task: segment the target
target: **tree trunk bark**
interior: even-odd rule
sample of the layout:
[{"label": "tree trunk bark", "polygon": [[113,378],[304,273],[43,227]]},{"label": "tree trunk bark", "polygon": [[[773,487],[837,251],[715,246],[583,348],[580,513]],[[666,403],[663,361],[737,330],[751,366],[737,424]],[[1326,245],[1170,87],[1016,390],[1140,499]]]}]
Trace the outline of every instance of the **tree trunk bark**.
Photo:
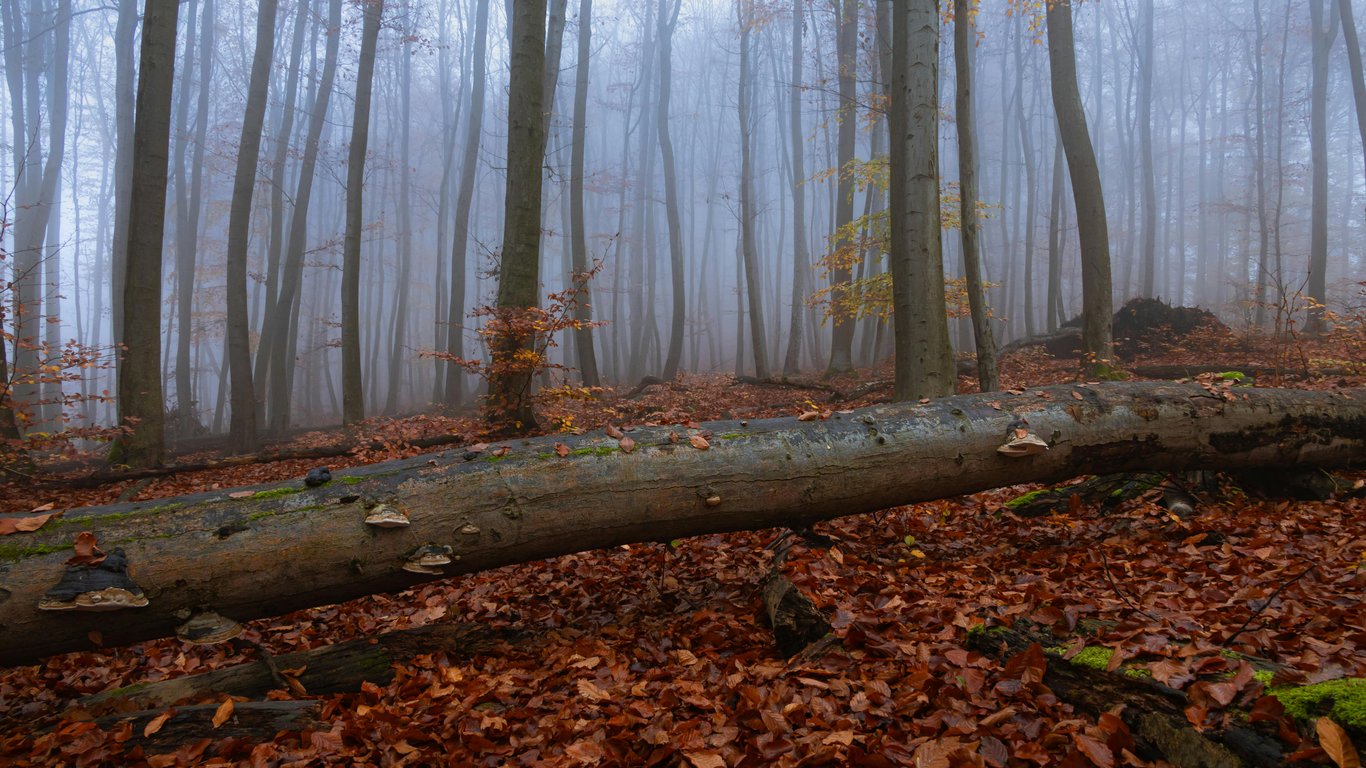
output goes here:
[{"label": "tree trunk bark", "polygon": [[[240,621],[412,586],[431,578],[402,570],[406,557],[425,542],[451,547],[451,564],[435,576],[467,573],[590,549],[718,532],[807,525],[822,520],[1026,482],[1054,482],[1077,475],[1144,470],[1242,469],[1298,465],[1330,466],[1366,462],[1366,390],[1307,392],[1247,388],[1228,401],[1196,384],[1119,383],[1041,388],[1022,395],[995,393],[958,396],[928,403],[878,406],[807,423],[790,418],[706,424],[704,430],[661,427],[634,431],[635,450],[627,456],[610,437],[555,435],[517,443],[505,455],[441,453],[361,468],[314,489],[297,482],[255,489],[250,496],[222,490],[175,499],[68,511],[36,532],[10,535],[0,546],[0,664],[24,663],[49,654],[90,648],[93,631],[109,646],[171,634],[180,610],[208,608]],[[91,530],[105,549],[123,548],[149,606],[95,614],[39,611],[39,599],[61,579],[73,536]],[[1032,430],[1052,447],[1033,457],[1009,458],[997,452],[1011,424],[1026,413]],[[411,525],[390,530],[366,526],[363,499],[386,503],[406,513]],[[711,447],[700,451],[689,441],[708,432]],[[570,456],[557,457],[554,442],[565,442]]]},{"label": "tree trunk bark", "polygon": [[579,14],[577,61],[574,110],[571,138],[570,213],[572,235],[571,248],[571,282],[576,285],[581,278],[582,282],[575,295],[574,318],[576,325],[573,332],[578,365],[584,386],[596,387],[601,385],[591,324],[593,315],[591,280],[579,277],[590,272],[584,210],[584,195],[586,140],[586,124],[591,48],[592,0],[581,0]]},{"label": "tree trunk bark", "polygon": [[976,132],[973,101],[973,55],[976,42],[975,27],[971,19],[968,0],[954,0],[955,19],[954,24],[957,127],[960,173],[960,229],[964,266],[976,352],[979,389],[984,392],[998,390],[1000,386],[996,355],[996,345],[991,327],[990,310],[987,305],[981,263],[980,232],[977,211],[978,188],[976,160]]},{"label": "tree trunk bark", "polygon": [[253,195],[273,57],[275,24],[278,0],[262,0],[259,4],[255,48],[238,153],[230,210],[227,241],[226,276],[227,345],[231,387],[230,450],[234,453],[252,452],[258,449],[255,396],[252,378],[249,319],[247,304],[247,263]]},{"label": "tree trunk bark", "polygon": [[956,382],[945,309],[940,214],[938,151],[938,73],[939,29],[937,0],[910,0],[895,7],[890,127],[890,249],[895,337],[895,400],[911,400],[953,393]]},{"label": "tree trunk bark", "polygon": [[365,412],[361,362],[359,305],[360,257],[363,216],[364,169],[369,135],[370,108],[378,33],[384,8],[383,0],[371,0],[365,4],[353,121],[347,168],[346,197],[346,222],[343,253],[342,300],[342,355],[343,423],[353,424],[362,420]]},{"label": "tree trunk bark", "polygon": [[[738,103],[741,148],[740,203],[741,252],[753,357],[756,377],[763,379],[770,376],[767,358],[762,297],[759,281],[759,267],[755,232],[756,218],[753,162],[751,101],[753,88],[751,59],[752,55],[752,27],[755,22],[753,0],[739,0],[738,10],[740,27],[740,61]],[[737,353],[737,374],[742,369],[740,357]],[[853,325],[849,322],[848,327],[851,333]]]},{"label": "tree trunk bark", "polygon": [[1049,5],[1047,12],[1047,36],[1053,98],[1062,143],[1071,177],[1081,253],[1083,305],[1083,350],[1090,358],[1086,364],[1093,374],[1104,374],[1113,363],[1111,276],[1108,227],[1102,187],[1077,83],[1071,0],[1058,0]]},{"label": "tree trunk bark", "polygon": [[1331,14],[1328,28],[1324,28],[1325,0],[1310,0],[1312,51],[1312,72],[1310,124],[1311,166],[1310,182],[1311,201],[1310,242],[1308,277],[1305,291],[1309,304],[1305,330],[1311,334],[1321,334],[1326,330],[1324,307],[1326,300],[1328,185],[1327,113],[1328,67],[1328,56],[1337,34],[1338,14]]},{"label": "tree trunk bark", "polygon": [[793,0],[791,36],[791,78],[789,100],[789,122],[792,175],[793,246],[792,298],[790,303],[789,334],[783,365],[783,376],[796,376],[800,369],[800,348],[802,332],[802,319],[806,290],[806,274],[809,267],[809,257],[806,246],[806,212],[805,191],[806,175],[804,153],[805,138],[802,127],[801,110],[803,95],[803,36],[804,20],[802,10],[802,0]]},{"label": "tree trunk bark", "polygon": [[179,5],[176,0],[146,0],[134,134],[132,200],[129,210],[127,259],[123,293],[124,339],[127,351],[118,372],[118,405],[120,423],[133,423],[132,432],[117,442],[116,461],[138,467],[161,464],[164,450],[164,407],[161,378],[160,315],[165,207],[175,43]]},{"label": "tree trunk bark", "polygon": [[659,19],[660,90],[656,118],[664,179],[667,229],[669,240],[672,294],[672,310],[670,328],[670,340],[662,375],[665,380],[673,380],[677,375],[682,355],[685,311],[683,234],[680,216],[674,153],[670,130],[669,114],[672,84],[672,42],[682,0],[674,0],[670,9],[668,0],[662,0]]},{"label": "tree trunk bark", "polygon": [[487,418],[499,428],[519,432],[535,429],[532,398],[533,375],[539,368],[538,335],[534,330],[531,315],[539,305],[539,267],[541,240],[542,163],[545,143],[543,92],[546,54],[546,0],[527,0],[518,3],[512,19],[508,119],[508,174],[503,239],[497,299],[498,320],[505,325],[490,342],[491,368]]},{"label": "tree trunk bark", "polygon": [[[858,0],[837,0],[839,12],[836,17],[837,79],[839,95],[837,193],[835,212],[835,249],[840,252],[853,249],[853,233],[849,230],[853,217],[853,198],[855,190],[852,164],[854,160],[857,131],[857,90]],[[852,349],[856,320],[837,312],[832,316],[832,343],[826,376],[853,371]],[[849,264],[843,263],[830,270],[832,306],[837,306],[851,288],[852,272]]]}]

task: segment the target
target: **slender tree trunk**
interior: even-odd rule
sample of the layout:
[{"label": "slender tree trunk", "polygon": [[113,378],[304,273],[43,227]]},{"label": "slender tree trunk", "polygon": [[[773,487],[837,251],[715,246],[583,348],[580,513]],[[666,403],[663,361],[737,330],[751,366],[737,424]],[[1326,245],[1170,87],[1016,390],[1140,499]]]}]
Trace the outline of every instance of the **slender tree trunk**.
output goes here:
[{"label": "slender tree trunk", "polygon": [[672,295],[672,310],[669,347],[662,374],[664,380],[673,380],[677,375],[682,354],[685,312],[683,235],[680,217],[674,152],[670,131],[669,117],[672,83],[672,41],[682,0],[671,0],[660,0],[659,23],[660,90],[656,117],[664,179],[667,226],[669,240]]},{"label": "slender tree trunk", "polygon": [[791,53],[791,77],[789,101],[789,123],[791,152],[793,221],[792,225],[793,251],[792,294],[788,341],[783,366],[783,376],[794,376],[799,373],[803,313],[806,291],[806,277],[809,266],[809,256],[806,249],[805,154],[801,112],[803,91],[803,0],[792,0]]},{"label": "slender tree trunk", "polygon": [[[838,133],[838,176],[835,221],[836,233],[834,248],[838,251],[845,251],[852,247],[852,233],[847,230],[853,219],[853,197],[856,184],[852,175],[857,133],[857,88],[858,0],[835,0],[838,6],[836,30],[839,102]],[[852,348],[856,320],[837,312],[832,319],[832,345],[826,376],[853,371]],[[850,267],[841,265],[831,270],[832,302],[837,304],[850,289],[852,275]]]},{"label": "slender tree trunk", "polygon": [[254,375],[255,383],[263,387],[268,376],[269,430],[276,435],[282,434],[288,429],[290,421],[291,373],[294,366],[290,351],[295,334],[304,252],[307,243],[309,210],[317,160],[336,74],[341,22],[342,0],[330,0],[327,24],[328,33],[322,69],[301,161],[279,290],[272,312],[267,311]]},{"label": "slender tree trunk", "polygon": [[508,185],[505,197],[504,231],[497,300],[498,320],[505,325],[489,343],[492,360],[487,417],[498,428],[518,432],[535,429],[531,388],[536,367],[525,358],[537,356],[538,334],[530,327],[531,315],[538,304],[541,231],[542,166],[545,131],[543,107],[546,54],[546,0],[519,0],[511,18],[510,76],[508,102]]},{"label": "slender tree trunk", "polygon": [[230,449],[237,453],[254,452],[258,447],[255,400],[252,378],[246,280],[252,202],[273,57],[273,43],[278,0],[259,0],[256,41],[239,147],[228,225],[226,283],[228,364],[232,391],[229,436]]},{"label": "slender tree trunk", "polygon": [[1153,0],[1142,0],[1139,4],[1139,35],[1138,48],[1140,63],[1137,100],[1138,112],[1137,118],[1141,158],[1143,214],[1141,239],[1142,279],[1141,295],[1150,298],[1155,296],[1157,202],[1152,140],[1153,60],[1155,56],[1154,39],[1154,13]]},{"label": "slender tree trunk", "polygon": [[957,130],[960,172],[960,226],[964,266],[977,360],[977,372],[981,392],[994,391],[1000,388],[996,357],[996,347],[983,284],[977,210],[978,191],[976,149],[976,131],[973,101],[973,55],[976,42],[975,29],[970,16],[969,0],[954,0],[954,14]]},{"label": "slender tree trunk", "polygon": [[400,404],[400,389],[405,383],[411,385],[411,378],[403,374],[407,342],[412,244],[411,188],[412,183],[410,122],[411,117],[412,51],[405,51],[401,53],[400,74],[400,123],[399,127],[400,161],[399,198],[397,215],[400,229],[398,247],[399,264],[397,294],[393,318],[391,341],[389,351],[387,388],[384,412],[392,415],[398,411]]},{"label": "slender tree trunk", "polygon": [[894,7],[890,115],[890,238],[889,259],[892,274],[895,347],[894,399],[901,401],[953,394],[956,376],[951,352],[943,290],[944,281],[941,245],[938,151],[938,93],[939,5],[937,0],[909,0]]},{"label": "slender tree trunk", "polygon": [[[752,27],[755,21],[753,0],[738,0],[737,8],[740,27],[740,64],[738,102],[741,149],[740,200],[741,251],[747,299],[751,340],[756,377],[763,379],[770,376],[767,358],[757,247],[755,239],[755,220],[754,182],[751,113],[752,76],[751,55]],[[853,327],[850,322],[847,326],[851,332]]]},{"label": "slender tree trunk", "polygon": [[[1353,99],[1359,134],[1363,150],[1363,156],[1366,156],[1366,74],[1363,74],[1363,65],[1357,30],[1355,24],[1352,0],[1338,0],[1338,9],[1344,37],[1344,42],[1348,59],[1353,91]],[[1258,22],[1260,25],[1260,9],[1258,9]],[[1259,33],[1258,42],[1259,47],[1261,42]]]},{"label": "slender tree trunk", "polygon": [[1259,329],[1264,329],[1266,320],[1267,284],[1269,253],[1269,229],[1266,188],[1266,148],[1265,81],[1263,49],[1264,39],[1262,7],[1261,0],[1253,0],[1255,36],[1252,46],[1255,108],[1254,117],[1257,130],[1255,169],[1256,183],[1258,230],[1259,239],[1256,284],[1254,299],[1254,326]]},{"label": "slender tree trunk", "polygon": [[1311,161],[1311,212],[1309,265],[1306,292],[1310,303],[1306,331],[1312,335],[1325,332],[1324,308],[1326,297],[1328,186],[1327,118],[1328,56],[1337,34],[1338,16],[1332,13],[1328,28],[1324,28],[1325,0],[1310,0],[1312,51],[1312,75],[1310,129]]},{"label": "slender tree trunk", "polygon": [[458,406],[464,399],[464,370],[454,361],[464,357],[464,322],[468,241],[470,237],[470,222],[482,129],[487,75],[488,0],[477,0],[473,38],[471,99],[461,166],[461,178],[457,194],[453,236],[447,321],[447,354],[449,359],[446,374],[445,403],[451,406]]},{"label": "slender tree trunk", "polygon": [[579,287],[575,297],[574,318],[576,325],[574,332],[575,348],[579,370],[585,387],[601,386],[591,325],[592,319],[592,298],[591,281],[585,277],[591,269],[589,264],[584,209],[585,158],[586,152],[586,125],[592,33],[592,0],[580,0],[574,111],[571,144],[570,205],[571,229],[571,278]]},{"label": "slender tree trunk", "polygon": [[346,224],[344,242],[341,294],[342,316],[342,357],[343,423],[354,424],[363,419],[365,410],[362,375],[359,307],[359,295],[363,217],[364,170],[369,134],[370,107],[378,35],[385,0],[367,0],[363,7],[363,23],[353,121],[347,168],[346,193]]},{"label": "slender tree trunk", "polygon": [[1047,35],[1053,97],[1063,149],[1068,161],[1077,216],[1082,269],[1083,315],[1083,352],[1088,356],[1087,367],[1094,374],[1104,374],[1114,365],[1112,347],[1112,306],[1108,228],[1103,193],[1096,161],[1077,84],[1071,0],[1056,0],[1047,9]]},{"label": "slender tree trunk", "polygon": [[119,421],[131,425],[131,431],[120,440],[115,452],[118,460],[136,468],[161,464],[164,451],[164,405],[161,380],[160,321],[162,260],[171,110],[178,0],[146,0],[137,94],[132,194],[129,213],[127,263],[122,300],[124,310],[126,357],[118,372]]},{"label": "slender tree trunk", "polygon": [[[115,73],[115,115],[117,144],[115,152],[114,184],[115,192],[111,263],[111,307],[112,341],[116,346],[125,343],[124,324],[124,305],[125,281],[128,273],[127,252],[129,241],[129,209],[132,198],[135,90],[136,84],[134,43],[138,18],[137,0],[119,0],[114,42],[116,66]],[[116,355],[115,378],[123,363],[124,355]]]},{"label": "slender tree trunk", "polygon": [[[280,291],[281,261],[285,246],[285,202],[286,166],[293,137],[303,48],[310,15],[310,0],[298,0],[292,36],[290,57],[284,89],[284,102],[274,144],[274,150],[270,166],[271,183],[270,200],[270,228],[264,289],[265,293],[261,332],[262,340],[277,332],[265,326],[272,318]],[[259,372],[262,364],[268,357],[263,343],[258,350],[254,380],[258,389],[264,389],[266,385]],[[258,403],[258,417],[262,414]]]}]

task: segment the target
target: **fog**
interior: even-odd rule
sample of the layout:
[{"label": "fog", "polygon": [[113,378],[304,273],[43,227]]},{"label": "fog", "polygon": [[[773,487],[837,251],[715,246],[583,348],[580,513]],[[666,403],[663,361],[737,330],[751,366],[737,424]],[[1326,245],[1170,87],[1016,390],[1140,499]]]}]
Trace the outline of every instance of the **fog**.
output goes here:
[{"label": "fog", "polygon": [[[852,363],[865,368],[889,359],[892,331],[877,292],[887,270],[877,215],[886,205],[885,46],[874,1],[858,5],[854,162],[841,167],[837,1],[756,1],[750,11],[749,105],[759,303],[751,308],[741,257],[740,0],[681,0],[668,61],[660,61],[660,13],[673,14],[675,2],[595,0],[592,13],[585,135],[583,218],[589,262],[601,264],[591,281],[592,339],[603,384],[623,389],[666,368],[673,305],[667,199],[657,104],[666,67],[684,277],[682,371],[754,373],[748,312],[762,312],[769,367],[781,373],[797,317],[797,370],[819,377],[831,364],[830,255],[840,224],[840,177],[853,180],[850,271],[865,298],[853,323]],[[1338,2],[1108,0],[1076,4],[1074,18],[1080,88],[1104,187],[1115,304],[1143,294],[1212,310],[1232,328],[1283,332],[1304,322],[1314,242],[1314,34],[1325,43],[1323,89],[1326,265],[1322,298],[1331,310],[1362,299],[1366,164]],[[509,1],[489,3],[483,104],[472,154],[477,0],[384,0],[375,61],[362,212],[360,339],[366,415],[413,413],[437,403],[475,404],[482,382],[430,355],[459,346],[463,357],[484,356],[481,308],[494,304],[503,224],[508,132]],[[131,0],[2,0],[5,88],[0,90],[0,158],[9,400],[38,403],[25,428],[55,430],[63,407],[78,426],[116,423],[115,393],[116,253],[128,195],[119,161],[121,119],[131,119],[132,81],[118,73],[120,6],[143,10]],[[332,424],[341,420],[340,290],[348,159],[361,50],[362,7],[340,1],[340,28],[329,27],[330,0],[281,0],[250,216],[246,286],[255,390],[266,429]],[[255,42],[257,2],[182,0],[176,35],[160,314],[162,382],[169,435],[182,437],[227,430],[226,279],[230,210]],[[1045,332],[1081,312],[1081,283],[1075,210],[1057,137],[1041,8],[1015,0],[981,0],[974,64],[983,269],[998,342]],[[581,3],[570,1],[545,149],[540,279],[543,307],[571,287],[572,153]],[[958,178],[952,19],[945,15],[939,54],[941,183],[951,201]],[[306,221],[299,216],[311,124],[321,100],[329,40],[337,40],[336,71],[319,129]],[[579,337],[560,333],[540,386],[580,382]],[[270,390],[270,363],[260,353],[268,337],[281,346],[283,399]],[[942,257],[950,284],[964,272],[958,239],[946,230]],[[973,353],[971,323],[956,310],[950,326],[955,352]],[[280,301],[292,253],[301,261],[294,303]],[[793,79],[793,6],[801,12],[801,77]],[[1152,278],[1145,279],[1145,216],[1151,222]],[[455,238],[468,182],[468,240]],[[141,23],[135,23],[128,66],[136,66]],[[794,232],[794,193],[803,197],[801,232]],[[1148,168],[1155,195],[1144,203]],[[1151,46],[1142,32],[1151,13]]]}]

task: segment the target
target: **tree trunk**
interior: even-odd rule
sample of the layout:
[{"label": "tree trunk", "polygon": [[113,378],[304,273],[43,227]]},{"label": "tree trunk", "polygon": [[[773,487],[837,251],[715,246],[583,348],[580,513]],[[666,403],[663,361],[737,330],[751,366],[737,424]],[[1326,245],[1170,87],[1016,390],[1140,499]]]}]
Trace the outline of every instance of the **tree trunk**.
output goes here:
[{"label": "tree trunk", "polygon": [[400,389],[406,384],[411,386],[411,377],[404,375],[403,365],[407,351],[406,332],[410,313],[409,300],[412,257],[412,234],[411,194],[413,170],[411,164],[411,122],[412,60],[414,53],[410,48],[402,53],[400,67],[400,108],[399,127],[400,163],[399,196],[397,216],[400,229],[398,247],[399,272],[389,351],[386,400],[383,412],[388,415],[396,415],[401,403]]},{"label": "tree trunk", "polygon": [[894,8],[892,86],[890,104],[890,261],[893,285],[893,317],[895,332],[895,400],[911,400],[953,393],[956,381],[948,332],[943,289],[938,158],[938,69],[939,29],[937,0],[909,0]]},{"label": "tree trunk", "polygon": [[343,423],[353,424],[362,420],[365,412],[361,364],[359,300],[361,238],[363,227],[363,206],[364,170],[369,134],[370,107],[378,33],[384,8],[384,0],[371,0],[365,3],[354,112],[347,168],[346,195],[346,223],[343,253],[343,270],[341,290],[342,318],[341,332],[342,348]]},{"label": "tree trunk", "polygon": [[[740,61],[738,103],[741,151],[740,192],[740,208],[741,252],[748,310],[751,341],[756,377],[763,379],[770,376],[767,359],[761,289],[759,283],[759,267],[755,231],[755,201],[751,115],[752,83],[752,27],[755,22],[753,0],[739,0],[737,8],[740,27]],[[737,354],[737,373],[741,367]],[[849,322],[848,327],[852,333],[853,324]]]},{"label": "tree trunk", "polygon": [[132,198],[129,213],[127,260],[123,295],[124,339],[127,351],[118,372],[118,405],[120,423],[132,423],[132,431],[117,442],[117,462],[139,467],[161,464],[164,450],[164,407],[161,378],[160,311],[164,226],[175,44],[179,3],[175,0],[147,0],[145,7],[134,134]]},{"label": "tree trunk", "polygon": [[683,235],[680,216],[674,153],[670,132],[669,115],[672,80],[672,41],[682,0],[673,0],[673,8],[669,9],[669,0],[661,0],[659,23],[660,89],[656,117],[664,180],[667,227],[669,240],[672,295],[672,311],[670,327],[670,341],[662,375],[665,380],[673,380],[677,375],[682,354],[685,312]]},{"label": "tree trunk", "polygon": [[[255,383],[266,389],[268,379],[269,429],[273,434],[283,434],[290,425],[290,372],[295,364],[289,354],[294,331],[308,230],[309,211],[316,166],[336,74],[340,34],[327,34],[321,77],[312,105],[309,126],[302,157],[280,281],[280,287],[273,309],[266,312],[254,375]],[[339,30],[341,25],[342,0],[330,0],[326,29]]]},{"label": "tree trunk", "polygon": [[973,54],[976,43],[975,28],[971,19],[968,0],[954,0],[954,13],[957,131],[960,173],[960,227],[964,266],[976,352],[979,389],[984,392],[998,390],[1000,386],[996,355],[996,347],[983,283],[977,209],[978,192],[976,150],[976,132],[973,101]]},{"label": "tree trunk", "polygon": [[[127,258],[129,239],[129,212],[132,196],[136,86],[134,43],[138,18],[137,0],[119,0],[114,39],[115,63],[115,107],[116,139],[114,175],[115,200],[110,269],[112,342],[116,346],[124,342],[124,303],[125,281],[128,273]],[[123,363],[122,355],[115,355],[115,379]]]},{"label": "tree trunk", "polygon": [[[90,648],[92,631],[110,646],[172,633],[179,610],[206,607],[239,621],[411,586],[429,578],[404,571],[405,556],[426,542],[452,547],[447,576],[579,551],[717,532],[803,525],[820,520],[1027,482],[1055,482],[1078,474],[1359,463],[1366,460],[1366,389],[1323,392],[1247,389],[1227,401],[1194,384],[1119,383],[1048,387],[1019,396],[997,393],[960,396],[923,404],[889,404],[806,423],[790,418],[708,424],[701,430],[664,427],[638,429],[629,456],[610,437],[556,435],[514,444],[507,455],[463,458],[453,451],[366,467],[314,489],[297,482],[259,489],[249,498],[222,490],[182,498],[69,511],[37,532],[13,534],[0,547],[0,582],[8,598],[0,604],[0,664],[25,663],[43,655]],[[91,614],[38,611],[38,600],[61,579],[73,535],[91,530],[106,549],[123,548],[150,603],[146,608]],[[1026,412],[1032,429],[1053,446],[1045,454],[1013,459],[997,452],[1013,422]],[[368,527],[361,498],[387,503],[408,514],[409,527],[385,530]],[[712,446],[698,451],[689,439],[708,432]],[[570,456],[558,458],[554,442],[565,442]],[[669,432],[684,432],[676,444]]]},{"label": "tree trunk", "polygon": [[1324,308],[1326,296],[1328,188],[1327,110],[1328,70],[1328,55],[1337,34],[1338,16],[1332,13],[1328,28],[1324,28],[1324,0],[1310,0],[1312,51],[1312,72],[1310,124],[1311,166],[1311,209],[1309,262],[1306,296],[1309,301],[1308,318],[1305,328],[1311,335],[1325,332]]},{"label": "tree trunk", "polygon": [[1154,35],[1154,0],[1144,0],[1139,5],[1139,27],[1141,36],[1137,43],[1140,60],[1140,65],[1137,100],[1138,111],[1137,120],[1141,157],[1143,218],[1141,237],[1142,281],[1141,296],[1150,298],[1156,295],[1155,283],[1156,273],[1156,231],[1157,203],[1152,141],[1153,61],[1155,56]]},{"label": "tree trunk", "polygon": [[598,369],[592,329],[592,301],[591,280],[579,277],[590,272],[584,211],[584,193],[586,142],[586,124],[591,48],[592,0],[581,0],[579,10],[574,112],[572,125],[570,189],[571,257],[572,281],[580,287],[575,295],[574,318],[575,322],[574,337],[578,365],[584,386],[600,387],[601,379]]},{"label": "tree trunk", "polygon": [[1108,227],[1102,187],[1077,83],[1071,0],[1058,0],[1048,5],[1046,26],[1053,98],[1062,143],[1071,177],[1081,253],[1083,305],[1083,351],[1088,356],[1087,367],[1093,375],[1105,374],[1113,363],[1111,276]]},{"label": "tree trunk", "polygon": [[[1362,58],[1352,5],[1352,0],[1338,0],[1338,9],[1350,71],[1356,119],[1363,150],[1366,153],[1366,76],[1363,72]],[[1257,41],[1258,71],[1260,86],[1260,34]],[[1258,32],[1260,33],[1260,9],[1258,15]],[[1260,106],[1257,115],[1261,115]]]},{"label": "tree trunk", "polygon": [[456,361],[464,356],[464,323],[468,243],[470,235],[470,221],[483,121],[487,74],[488,0],[477,0],[473,37],[471,102],[461,166],[461,179],[457,194],[453,236],[447,322],[447,346],[448,366],[446,372],[445,404],[452,406],[460,405],[464,398],[464,370]]},{"label": "tree trunk", "polygon": [[[838,251],[852,248],[853,233],[848,231],[853,218],[853,199],[855,188],[852,164],[854,160],[857,130],[857,89],[858,0],[835,0],[839,11],[836,18],[837,78],[839,95],[837,181],[834,248]],[[837,313],[832,317],[832,343],[826,376],[853,371],[852,348],[856,319]],[[830,269],[832,307],[850,290],[852,274],[848,264]]]},{"label": "tree trunk", "polygon": [[532,399],[533,374],[540,368],[536,349],[540,340],[531,317],[539,303],[539,269],[541,234],[542,162],[546,137],[543,110],[546,27],[546,0],[526,0],[517,4],[512,20],[508,117],[508,173],[503,240],[497,299],[498,320],[503,326],[490,342],[491,368],[487,417],[497,428],[519,431],[536,429]]},{"label": "tree trunk", "polygon": [[278,0],[259,0],[255,48],[239,145],[229,218],[226,263],[227,346],[231,388],[231,415],[229,431],[229,448],[234,453],[247,453],[258,449],[255,398],[252,376],[247,299],[247,261],[253,195],[273,57],[275,25]]},{"label": "tree trunk", "polygon": [[783,376],[796,376],[799,372],[802,319],[806,290],[806,274],[809,267],[809,257],[806,247],[806,224],[804,136],[801,119],[803,68],[803,0],[793,0],[791,36],[791,78],[789,100],[789,123],[792,167],[793,249],[792,295],[789,322],[789,336],[783,364]]}]

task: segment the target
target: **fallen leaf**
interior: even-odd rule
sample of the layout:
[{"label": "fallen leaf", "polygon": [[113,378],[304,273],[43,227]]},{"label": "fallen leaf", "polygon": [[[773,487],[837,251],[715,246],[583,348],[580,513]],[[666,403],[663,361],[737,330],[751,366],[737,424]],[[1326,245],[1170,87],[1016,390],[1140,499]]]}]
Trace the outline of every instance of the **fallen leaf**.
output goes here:
[{"label": "fallen leaf", "polygon": [[97,540],[94,534],[88,531],[83,531],[76,536],[73,545],[74,555],[65,562],[72,565],[95,565],[105,560],[106,554],[97,547]]},{"label": "fallen leaf", "polygon": [[820,412],[813,410],[811,411],[807,411],[802,413],[797,416],[797,420],[803,422],[816,420],[820,418]]},{"label": "fallen leaf", "polygon": [[[47,513],[49,514],[31,515],[20,517],[10,517],[0,518],[0,535],[7,535],[19,532],[30,532],[40,528],[56,513]],[[50,504],[44,506],[51,508]]]},{"label": "fallen leaf", "polygon": [[614,425],[609,424],[603,429],[607,436],[620,440],[624,435],[623,431]]},{"label": "fallen leaf", "polygon": [[38,507],[33,508],[31,511],[36,513],[37,512],[44,512],[52,510],[56,507],[54,502],[49,502]]},{"label": "fallen leaf", "polygon": [[224,701],[217,709],[211,720],[213,728],[216,729],[225,723],[232,717],[234,709],[234,701],[230,698]]},{"label": "fallen leaf", "polygon": [[828,745],[837,744],[845,746],[850,746],[854,738],[854,732],[851,730],[833,731],[822,740],[822,745]]},{"label": "fallen leaf", "polygon": [[1360,757],[1348,735],[1340,725],[1328,717],[1320,717],[1316,722],[1316,730],[1321,747],[1339,768],[1361,768],[1361,763]]},{"label": "fallen leaf", "polygon": [[1084,396],[1079,392],[1074,389],[1071,393],[1072,397],[1077,400],[1080,401],[1084,399]]},{"label": "fallen leaf", "polygon": [[992,727],[1014,716],[1018,711],[1013,707],[1008,706],[984,718],[980,721],[980,725],[987,727]]},{"label": "fallen leaf", "polygon": [[563,458],[568,456],[571,451],[565,443],[556,442],[554,445],[554,450],[557,455]]},{"label": "fallen leaf", "polygon": [[931,401],[930,398],[922,398],[918,401],[919,403],[920,404],[927,404]]},{"label": "fallen leaf", "polygon": [[161,729],[174,713],[174,709],[169,709],[148,722],[143,731],[144,738],[150,737],[156,733]]},{"label": "fallen leaf", "polygon": [[490,444],[482,442],[472,445],[467,449],[471,452],[481,452],[488,449],[489,445]]},{"label": "fallen leaf", "polygon": [[679,436],[675,431],[670,431],[668,435],[668,439],[671,444],[677,444],[679,441]]},{"label": "fallen leaf", "polygon": [[492,451],[491,455],[495,457],[502,457],[507,455],[510,451],[510,446],[499,446]]},{"label": "fallen leaf", "polygon": [[631,453],[634,449],[636,444],[634,440],[628,436],[623,435],[619,440],[619,446],[623,453]]},{"label": "fallen leaf", "polygon": [[684,756],[690,761],[695,768],[727,768],[726,762],[718,753],[712,752],[684,752]]},{"label": "fallen leaf", "polygon": [[97,647],[103,647],[103,638],[102,633],[98,630],[92,630],[87,633],[87,637],[91,642],[91,643]]},{"label": "fallen leaf", "polygon": [[706,439],[700,435],[695,435],[690,438],[690,442],[693,447],[699,450],[705,450],[709,449],[710,445]]},{"label": "fallen leaf", "polygon": [[607,692],[600,688],[590,680],[582,679],[577,681],[577,688],[579,695],[591,701],[597,702],[606,700],[611,697]]},{"label": "fallen leaf", "polygon": [[254,495],[255,492],[247,490],[242,491],[237,491],[229,493],[227,497],[235,499],[248,498]]},{"label": "fallen leaf", "polygon": [[1114,764],[1114,756],[1112,750],[1105,744],[1087,735],[1074,733],[1073,738],[1074,743],[1080,752],[1099,768],[1112,768]]}]

